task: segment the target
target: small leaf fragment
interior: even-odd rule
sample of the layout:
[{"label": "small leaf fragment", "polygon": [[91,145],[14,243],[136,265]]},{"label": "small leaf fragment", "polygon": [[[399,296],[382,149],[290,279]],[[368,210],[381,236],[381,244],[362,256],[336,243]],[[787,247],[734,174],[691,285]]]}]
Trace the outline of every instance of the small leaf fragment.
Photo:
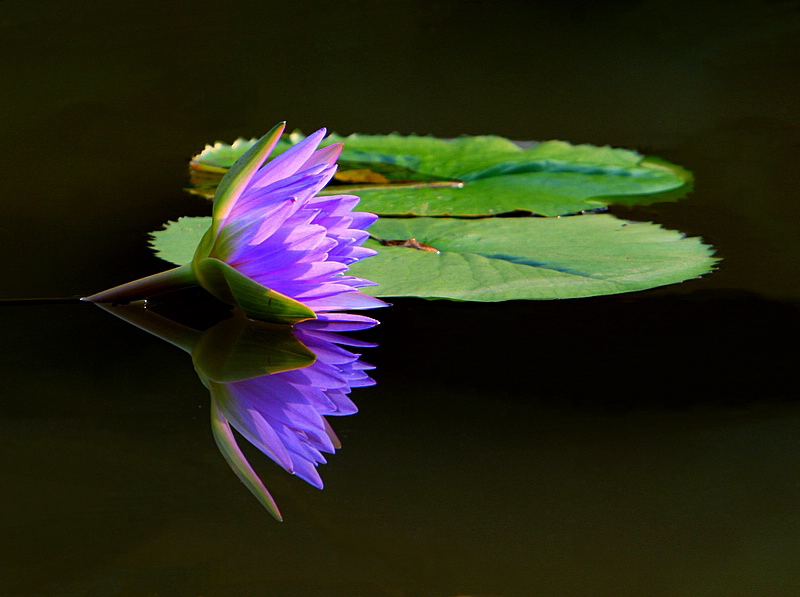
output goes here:
[{"label": "small leaf fragment", "polygon": [[191,262],[197,247],[204,234],[211,227],[212,217],[201,216],[203,217],[182,217],[175,221],[167,222],[162,230],[152,232],[150,244],[157,257],[174,264],[183,265]]}]

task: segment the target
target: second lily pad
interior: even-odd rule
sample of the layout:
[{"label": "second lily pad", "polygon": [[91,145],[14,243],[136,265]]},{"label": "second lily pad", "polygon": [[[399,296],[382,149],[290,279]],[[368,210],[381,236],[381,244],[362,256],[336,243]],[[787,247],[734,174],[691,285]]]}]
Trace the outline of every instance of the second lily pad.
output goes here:
[{"label": "second lily pad", "polygon": [[[344,137],[333,134],[322,143],[344,142],[345,148],[340,157],[340,183],[356,183],[332,185],[323,190],[323,194],[353,193],[361,197],[360,209],[384,215],[423,215],[487,216],[520,210],[547,216],[558,216],[605,208],[609,204],[638,205],[675,199],[688,193],[692,184],[692,174],[679,166],[626,149],[571,144],[561,141],[521,144],[496,136],[467,136],[446,140],[428,136],[376,135],[352,135]],[[234,159],[249,148],[251,141],[238,140],[232,146],[221,143],[210,146],[193,158],[191,167],[194,192],[207,196],[213,195],[214,182]],[[302,139],[302,135],[293,132],[277,146],[277,153]]]}]

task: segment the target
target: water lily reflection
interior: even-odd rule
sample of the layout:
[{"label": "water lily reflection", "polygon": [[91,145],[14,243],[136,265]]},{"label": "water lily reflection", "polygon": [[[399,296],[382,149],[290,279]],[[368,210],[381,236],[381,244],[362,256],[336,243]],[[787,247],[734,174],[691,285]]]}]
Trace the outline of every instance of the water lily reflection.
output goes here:
[{"label": "water lily reflection", "polygon": [[360,355],[351,350],[375,345],[344,336],[339,333],[370,328],[375,322],[362,316],[338,314],[329,319],[316,319],[291,326],[251,320],[236,309],[232,316],[203,331],[197,330],[156,313],[141,302],[119,307],[101,306],[107,311],[189,352],[201,381],[210,390],[212,428],[216,442],[229,465],[255,496],[278,520],[282,519],[276,503],[248,462],[237,443],[232,428],[288,472],[294,474],[320,489],[324,486],[316,467],[326,461],[324,453],[332,453],[341,445],[325,417],[353,414],[358,410],[348,396],[352,388],[375,385],[366,372],[373,367],[359,360]]}]

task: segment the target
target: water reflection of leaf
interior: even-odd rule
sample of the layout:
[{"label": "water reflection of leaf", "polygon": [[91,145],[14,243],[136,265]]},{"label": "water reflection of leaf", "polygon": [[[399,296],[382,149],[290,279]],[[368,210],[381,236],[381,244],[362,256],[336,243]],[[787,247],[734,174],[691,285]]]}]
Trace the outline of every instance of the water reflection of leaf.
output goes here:
[{"label": "water reflection of leaf", "polygon": [[373,385],[374,381],[365,372],[373,367],[359,360],[360,355],[345,347],[361,348],[374,345],[342,336],[338,332],[356,331],[372,325],[361,317],[337,313],[331,321],[315,320],[293,326],[266,323],[248,319],[237,310],[232,316],[204,330],[199,330],[162,316],[140,303],[115,307],[100,305],[105,310],[189,352],[201,381],[210,390],[212,429],[216,443],[231,468],[265,508],[278,520],[282,518],[275,501],[245,457],[236,440],[233,429],[288,472],[321,489],[323,484],[316,467],[326,461],[323,453],[332,453],[341,445],[325,417],[353,414],[358,410],[348,396],[352,388]]}]

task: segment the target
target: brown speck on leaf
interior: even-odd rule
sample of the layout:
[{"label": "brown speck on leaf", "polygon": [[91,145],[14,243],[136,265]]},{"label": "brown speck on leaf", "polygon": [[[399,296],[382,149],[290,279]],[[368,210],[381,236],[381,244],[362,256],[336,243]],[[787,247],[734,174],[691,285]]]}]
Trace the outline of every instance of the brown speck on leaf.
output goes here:
[{"label": "brown speck on leaf", "polygon": [[359,183],[382,184],[387,184],[391,181],[382,174],[366,169],[351,169],[338,171],[334,176],[335,180],[340,182],[354,184]]},{"label": "brown speck on leaf", "polygon": [[385,246],[393,246],[406,247],[428,252],[439,254],[441,252],[434,247],[423,243],[419,243],[415,238],[411,238],[405,241],[401,240],[380,240],[379,242]]}]

